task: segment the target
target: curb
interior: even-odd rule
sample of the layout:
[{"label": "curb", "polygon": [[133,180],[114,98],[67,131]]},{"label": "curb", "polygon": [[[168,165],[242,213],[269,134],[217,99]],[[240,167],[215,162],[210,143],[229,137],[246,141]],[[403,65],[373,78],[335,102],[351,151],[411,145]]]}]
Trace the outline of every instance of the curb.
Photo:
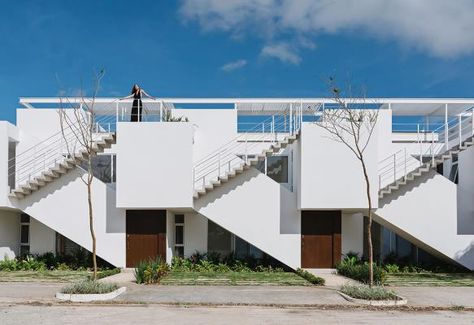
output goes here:
[{"label": "curb", "polygon": [[398,300],[367,300],[354,298],[347,295],[339,291],[337,291],[342,297],[348,301],[352,302],[357,304],[375,306],[380,307],[389,306],[387,307],[394,306],[402,306],[407,304],[407,299],[397,295]]},{"label": "curb", "polygon": [[121,287],[111,292],[103,294],[72,294],[56,293],[55,297],[60,300],[66,301],[77,302],[84,302],[103,301],[110,300],[115,298],[126,291],[126,287]]}]

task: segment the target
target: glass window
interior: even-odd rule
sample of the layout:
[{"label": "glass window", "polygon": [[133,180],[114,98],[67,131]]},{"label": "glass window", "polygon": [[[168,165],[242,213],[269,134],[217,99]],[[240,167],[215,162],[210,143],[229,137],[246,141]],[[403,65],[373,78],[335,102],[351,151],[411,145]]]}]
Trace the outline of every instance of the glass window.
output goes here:
[{"label": "glass window", "polygon": [[222,255],[227,255],[232,252],[231,237],[231,233],[208,219],[208,252],[218,253]]},{"label": "glass window", "polygon": [[175,255],[181,257],[185,256],[184,255],[184,247],[182,246],[176,246],[175,249]]},{"label": "glass window", "polygon": [[[112,155],[98,155],[92,157],[92,169],[94,177],[95,177],[102,181],[102,182],[109,183],[112,181]],[[86,170],[88,169],[87,162],[83,162],[81,165],[82,168]]]},{"label": "glass window", "polygon": [[178,245],[183,245],[184,243],[184,227],[182,226],[178,226],[177,224],[176,228],[175,239],[175,244]]},{"label": "glass window", "polygon": [[23,244],[28,244],[29,242],[29,225],[26,225],[22,224],[21,227],[21,232],[20,243]]},{"label": "glass window", "polygon": [[116,155],[112,155],[113,163],[112,170],[113,168],[112,178],[112,182],[115,183],[116,181]]},{"label": "glass window", "polygon": [[265,161],[261,161],[257,164],[256,168],[263,173],[265,173],[274,180],[279,183],[289,183],[288,174],[288,156],[271,156],[267,157],[266,164],[266,173],[265,170]]},{"label": "glass window", "polygon": [[21,214],[20,217],[20,222],[23,223],[30,223],[30,216],[26,214]]},{"label": "glass window", "polygon": [[30,253],[30,249],[29,245],[22,245],[20,248],[20,256],[24,256],[29,254]]},{"label": "glass window", "polygon": [[184,223],[184,215],[180,214],[179,215],[175,215],[175,223],[177,224]]}]

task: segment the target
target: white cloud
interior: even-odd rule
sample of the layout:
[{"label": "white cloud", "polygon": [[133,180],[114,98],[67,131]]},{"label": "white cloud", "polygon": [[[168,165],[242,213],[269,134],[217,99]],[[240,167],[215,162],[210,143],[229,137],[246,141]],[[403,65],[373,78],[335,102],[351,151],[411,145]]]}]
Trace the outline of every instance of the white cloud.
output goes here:
[{"label": "white cloud", "polygon": [[247,65],[247,61],[243,59],[239,59],[239,60],[234,61],[226,64],[221,67],[221,71],[222,70],[226,72],[229,72],[242,68],[246,65]]},{"label": "white cloud", "polygon": [[[456,57],[474,52],[474,1],[468,0],[300,0],[181,0],[181,14],[186,20],[197,21],[204,30],[221,30],[236,34],[250,33],[260,35],[267,43],[286,37],[290,34],[303,35],[307,40],[321,34],[336,34],[350,32],[355,35],[362,35],[383,39],[394,40],[403,46],[420,50],[437,57]],[[301,49],[310,43],[300,44]]]},{"label": "white cloud", "polygon": [[286,43],[279,43],[275,44],[272,44],[264,46],[260,54],[264,57],[272,57],[277,58],[283,62],[298,65],[301,61],[301,57],[297,53],[295,49],[292,49],[290,45]]}]

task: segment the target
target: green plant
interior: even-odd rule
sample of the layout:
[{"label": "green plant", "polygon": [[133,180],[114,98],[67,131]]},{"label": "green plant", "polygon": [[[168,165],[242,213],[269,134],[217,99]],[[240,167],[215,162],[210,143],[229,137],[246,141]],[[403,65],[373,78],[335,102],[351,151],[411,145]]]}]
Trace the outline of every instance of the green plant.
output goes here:
[{"label": "green plant", "polygon": [[0,261],[0,271],[14,271],[18,270],[18,264],[16,260],[14,259],[9,259],[6,255],[4,261]]},{"label": "green plant", "polygon": [[116,268],[112,269],[107,269],[98,271],[97,278],[99,279],[107,277],[112,275],[117,274],[121,272],[120,268]]},{"label": "green plant", "polygon": [[26,256],[26,257],[18,262],[18,265],[20,270],[29,271],[39,271],[47,269],[47,267],[45,263],[36,259],[32,256]]},{"label": "green plant", "polygon": [[[365,283],[369,283],[369,263],[356,260],[352,257],[348,257],[346,256],[341,262],[336,265],[336,268],[339,274],[356,280]],[[380,266],[373,264],[373,274],[374,282],[378,284],[383,284],[386,280],[386,271]]]},{"label": "green plant", "polygon": [[136,282],[139,284],[145,283],[143,284],[159,283],[162,278],[169,272],[169,267],[165,262],[160,259],[162,258],[156,258],[155,260],[151,259],[147,261],[140,261],[135,269],[135,274]]},{"label": "green plant", "polygon": [[325,280],[322,278],[314,275],[307,271],[300,268],[299,267],[296,271],[297,274],[309,282],[315,285],[323,286],[325,284]]},{"label": "green plant", "polygon": [[400,271],[400,267],[396,264],[386,264],[385,266],[384,264],[384,269],[389,273],[399,273]]},{"label": "green plant", "polygon": [[366,285],[343,285],[340,290],[343,293],[353,298],[359,299],[370,300],[399,300],[395,292],[386,289],[380,286],[376,286],[370,287]]},{"label": "green plant", "polygon": [[114,283],[103,282],[88,280],[83,281],[79,282],[67,286],[61,289],[61,292],[67,294],[100,294],[109,293],[117,289],[118,289],[118,285]]}]

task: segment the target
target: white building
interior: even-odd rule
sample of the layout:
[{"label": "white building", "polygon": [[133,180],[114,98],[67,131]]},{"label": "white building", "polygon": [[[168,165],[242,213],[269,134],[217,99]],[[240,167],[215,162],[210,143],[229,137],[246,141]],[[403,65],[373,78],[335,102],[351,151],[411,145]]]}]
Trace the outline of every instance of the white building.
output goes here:
[{"label": "white building", "polygon": [[[169,261],[175,255],[188,256],[197,251],[260,257],[267,255],[293,268],[331,268],[348,252],[365,253],[364,216],[367,206],[365,185],[360,163],[346,146],[337,142],[319,125],[323,112],[337,106],[329,99],[198,99],[178,98],[143,101],[145,110],[141,122],[129,123],[131,102],[108,98],[95,99],[94,109],[97,114],[94,164],[96,177],[92,189],[98,255],[115,266],[132,267],[139,260],[158,255]],[[474,269],[474,153],[472,146],[474,99],[387,99],[365,99],[366,109],[379,109],[377,126],[365,153],[375,213],[374,240],[376,257],[382,258],[391,253],[418,263],[440,260]],[[66,147],[73,135],[70,127],[61,132],[58,109],[66,103],[68,107],[92,103],[76,98],[21,98],[15,125],[5,121],[0,122],[0,258],[27,253],[63,252],[73,243],[91,250],[87,208],[87,188],[80,178],[87,172],[79,166],[81,149]],[[189,122],[164,122],[164,111],[189,118]]]}]

